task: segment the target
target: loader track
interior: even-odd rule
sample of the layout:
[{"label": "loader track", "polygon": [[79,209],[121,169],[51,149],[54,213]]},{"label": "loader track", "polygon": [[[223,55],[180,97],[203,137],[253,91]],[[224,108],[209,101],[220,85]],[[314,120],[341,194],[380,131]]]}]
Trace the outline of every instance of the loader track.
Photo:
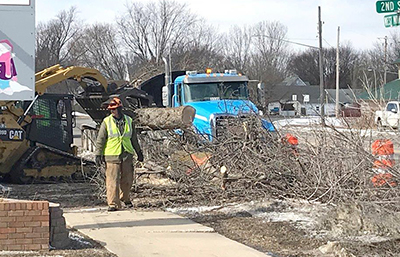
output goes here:
[{"label": "loader track", "polygon": [[73,181],[80,181],[94,172],[94,164],[91,160],[82,159],[74,155],[48,146],[41,145],[39,146],[33,146],[22,156],[21,161],[14,166],[10,175],[12,182],[17,183],[43,183],[50,182]]}]

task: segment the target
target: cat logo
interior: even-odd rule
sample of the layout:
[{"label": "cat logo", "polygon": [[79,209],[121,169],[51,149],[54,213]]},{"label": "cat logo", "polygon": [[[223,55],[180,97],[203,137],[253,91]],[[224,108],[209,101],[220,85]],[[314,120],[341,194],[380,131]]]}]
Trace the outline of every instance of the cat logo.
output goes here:
[{"label": "cat logo", "polygon": [[9,139],[12,140],[23,140],[23,130],[9,130]]}]

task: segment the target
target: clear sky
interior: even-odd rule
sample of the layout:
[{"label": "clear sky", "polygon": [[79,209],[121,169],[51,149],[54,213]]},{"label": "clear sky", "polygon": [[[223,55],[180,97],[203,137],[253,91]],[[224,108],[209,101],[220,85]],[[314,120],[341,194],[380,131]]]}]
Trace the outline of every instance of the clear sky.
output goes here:
[{"label": "clear sky", "polygon": [[[341,32],[340,39],[341,43],[351,42],[355,49],[371,49],[376,42],[381,38],[399,30],[400,26],[392,28],[384,28],[384,14],[377,14],[375,5],[376,1],[370,0],[218,0],[191,0],[175,0],[178,2],[187,4],[192,12],[206,19],[209,23],[218,27],[221,32],[226,31],[233,25],[252,25],[264,20],[273,21],[278,21],[288,27],[287,39],[309,45],[318,46],[317,32],[318,12],[318,6],[321,6],[322,14],[324,47],[331,46],[335,47],[337,43],[337,29],[340,25]],[[113,22],[118,14],[126,9],[125,4],[134,1],[132,0],[36,0],[36,22],[46,21],[52,18],[61,10],[68,9],[72,6],[76,6],[79,12],[79,17],[88,23],[103,22]],[[156,2],[152,0],[137,0],[134,2]],[[297,49],[303,49],[298,47],[292,46]]]}]

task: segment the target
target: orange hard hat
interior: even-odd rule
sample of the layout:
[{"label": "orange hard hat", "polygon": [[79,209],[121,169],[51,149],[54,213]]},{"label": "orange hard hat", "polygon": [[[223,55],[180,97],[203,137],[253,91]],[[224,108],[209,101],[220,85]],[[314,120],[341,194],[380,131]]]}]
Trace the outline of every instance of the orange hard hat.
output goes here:
[{"label": "orange hard hat", "polygon": [[111,110],[112,109],[117,109],[118,107],[122,107],[122,103],[121,101],[118,97],[114,97],[110,102],[107,109]]}]

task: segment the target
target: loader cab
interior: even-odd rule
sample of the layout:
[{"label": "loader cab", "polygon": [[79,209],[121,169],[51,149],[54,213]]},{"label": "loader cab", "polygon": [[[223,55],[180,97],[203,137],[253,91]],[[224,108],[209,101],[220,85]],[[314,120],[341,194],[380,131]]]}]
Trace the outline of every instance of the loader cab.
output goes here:
[{"label": "loader cab", "polygon": [[[72,115],[72,104],[73,96],[64,94],[43,94],[36,99],[27,114],[32,118],[32,122],[26,126],[26,138],[33,144],[39,143],[48,146],[55,148],[62,151],[68,152],[72,152],[73,134],[74,118]],[[25,112],[33,101],[24,101],[19,103]]]}]

